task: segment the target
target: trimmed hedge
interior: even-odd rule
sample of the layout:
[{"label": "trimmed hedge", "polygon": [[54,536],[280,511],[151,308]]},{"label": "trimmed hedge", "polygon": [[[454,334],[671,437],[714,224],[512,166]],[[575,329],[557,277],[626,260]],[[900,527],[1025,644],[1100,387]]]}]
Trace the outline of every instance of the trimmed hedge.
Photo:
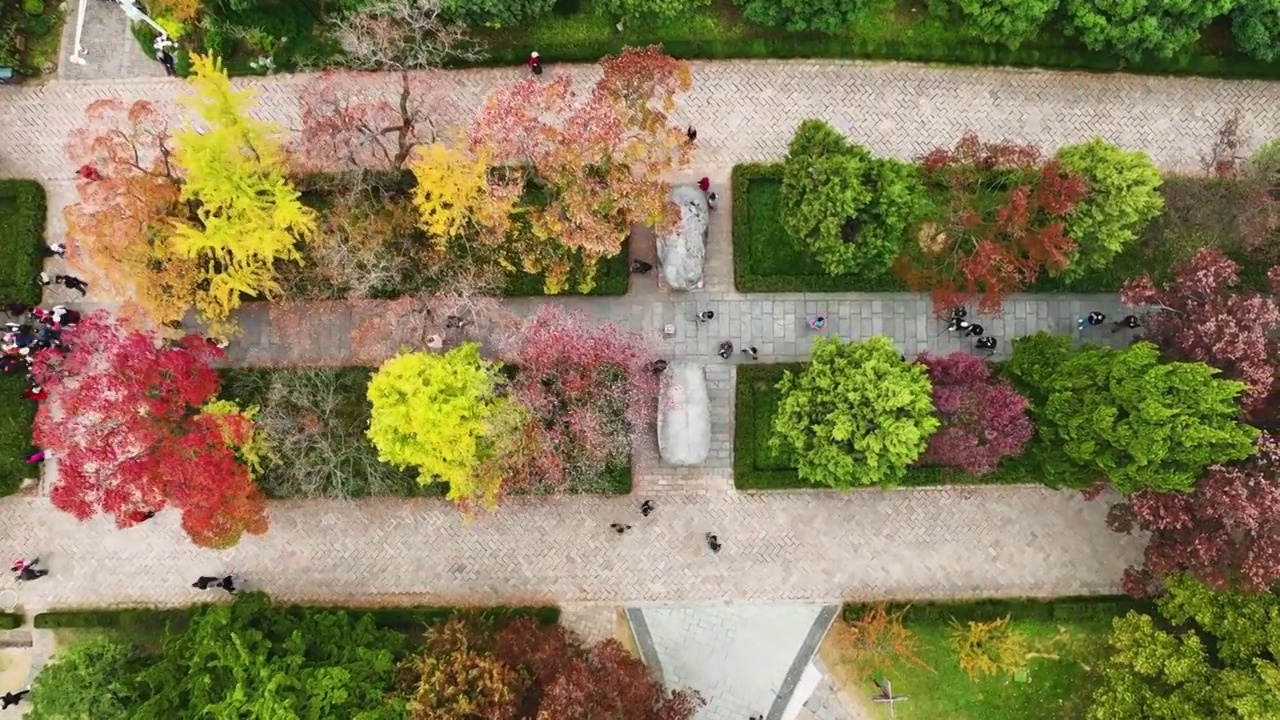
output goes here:
[{"label": "trimmed hedge", "polygon": [[[1006,599],[986,599],[974,601],[926,601],[918,602],[896,601],[885,603],[887,610],[894,612],[905,609],[904,622],[917,621],[926,622],[949,621],[952,617],[959,621],[988,621],[1008,615],[1016,619],[1034,619],[1048,622],[1105,619],[1125,614],[1129,611],[1151,612],[1155,605],[1151,601],[1134,599],[1127,596],[1069,596],[1049,599],[1026,598]],[[853,621],[879,603],[848,603],[842,606],[841,616],[844,621]]]},{"label": "trimmed hedge", "polygon": [[[1166,209],[1104,269],[1090,272],[1070,282],[1044,274],[1024,292],[1034,293],[1116,293],[1127,279],[1148,273],[1159,283],[1169,278],[1172,266],[1205,246],[1216,247],[1242,265],[1242,285],[1266,292],[1265,264],[1250,261],[1237,249],[1238,231],[1230,206],[1242,201],[1239,181],[1221,178],[1168,175],[1159,190],[1166,200]],[[891,272],[877,278],[827,274],[810,252],[796,246],[783,230],[780,214],[782,163],[753,163],[734,166],[732,177],[735,288],[740,292],[907,292],[909,287]]]},{"label": "trimmed hedge", "polygon": [[[42,269],[43,259],[40,249],[45,245],[46,196],[43,188],[38,182],[23,180],[0,180],[0,303],[19,302],[30,305],[38,304],[42,294],[33,277]],[[0,497],[17,492],[23,479],[36,476],[36,468],[25,463],[25,458],[32,450],[32,426],[36,412],[36,404],[23,396],[27,383],[24,373],[0,373]]]},{"label": "trimmed hedge", "polygon": [[[773,415],[781,398],[776,388],[785,371],[800,372],[804,367],[804,362],[783,364],[756,364],[741,366],[736,371],[735,401],[734,483],[738,490],[779,490],[792,489],[833,490],[827,486],[814,484],[799,478],[796,468],[784,457],[774,456],[767,446]],[[945,467],[911,467],[897,487],[926,487],[946,485],[988,485],[1040,483],[1034,469],[1027,467],[1029,455],[1025,451],[1021,456],[1007,459],[993,472],[980,477],[974,477],[955,468]]]},{"label": "trimmed hedge", "polygon": [[15,629],[23,626],[26,619],[24,615],[15,613],[0,613],[0,629]]},{"label": "trimmed hedge", "polygon": [[[159,631],[173,623],[175,627],[182,627],[202,604],[196,604],[182,608],[128,608],[105,610],[72,610],[47,612],[34,616],[34,627],[42,629],[69,628],[82,628]],[[357,614],[371,614],[378,625],[389,628],[438,623],[459,612],[467,612],[473,608],[446,606],[420,606],[401,608],[374,608],[290,605],[285,607],[324,611],[344,611]],[[555,606],[497,606],[475,609],[483,619],[496,621],[525,616],[532,617],[544,624],[557,623],[561,610]]]}]

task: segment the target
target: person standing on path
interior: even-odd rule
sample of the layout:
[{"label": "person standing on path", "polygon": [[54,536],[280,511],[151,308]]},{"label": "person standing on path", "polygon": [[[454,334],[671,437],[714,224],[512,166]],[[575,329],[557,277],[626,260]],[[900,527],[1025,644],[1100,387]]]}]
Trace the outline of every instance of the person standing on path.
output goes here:
[{"label": "person standing on path", "polygon": [[1106,315],[1097,311],[1092,311],[1087,316],[1083,317],[1078,320],[1078,329],[1082,330],[1087,326],[1097,326],[1102,324],[1106,319]]},{"label": "person standing on path", "polygon": [[0,710],[6,709],[21,702],[30,692],[30,687],[16,693],[12,692],[7,692],[0,696]]},{"label": "person standing on path", "polygon": [[747,348],[743,348],[741,352],[746,355],[752,360],[758,360],[758,350],[755,346]]},{"label": "person standing on path", "polygon": [[528,66],[535,77],[543,75],[543,68],[540,57],[540,54],[536,51],[532,51],[527,61]]},{"label": "person standing on path", "polygon": [[610,524],[610,528],[620,535],[625,533],[633,527],[631,525],[614,522]]},{"label": "person standing on path", "polygon": [[14,562],[11,569],[15,574],[16,579],[20,581],[31,581],[48,575],[49,571],[46,569],[38,568],[39,558],[34,559],[29,562],[20,558]]},{"label": "person standing on path", "polygon": [[1113,322],[1111,332],[1114,333],[1126,329],[1137,329],[1141,327],[1140,319],[1135,315],[1127,315],[1122,320]]},{"label": "person standing on path", "polygon": [[706,542],[710,550],[714,553],[718,554],[722,546],[716,534],[712,532],[707,532],[705,535]]},{"label": "person standing on path", "polygon": [[705,310],[698,313],[697,318],[698,321],[704,323],[714,319],[715,315],[715,312],[711,310]]},{"label": "person standing on path", "polygon": [[200,576],[191,586],[201,590],[207,590],[214,586],[218,583],[219,578],[214,576]]},{"label": "person standing on path", "polygon": [[718,353],[721,358],[727,360],[732,356],[734,348],[731,341],[726,340],[720,344]]},{"label": "person standing on path", "polygon": [[644,500],[640,505],[640,511],[643,517],[647,517],[655,510],[655,503],[651,500]]},{"label": "person standing on path", "polygon": [[78,277],[70,275],[56,275],[54,279],[54,283],[59,283],[70,290],[76,290],[83,296],[87,295],[88,283]]}]

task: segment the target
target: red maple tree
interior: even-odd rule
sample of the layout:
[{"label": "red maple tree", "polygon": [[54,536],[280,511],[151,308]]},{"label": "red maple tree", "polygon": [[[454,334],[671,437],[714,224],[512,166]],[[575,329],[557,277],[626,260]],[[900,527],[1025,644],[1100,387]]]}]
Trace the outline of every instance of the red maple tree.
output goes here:
[{"label": "red maple tree", "polygon": [[658,380],[650,365],[656,358],[645,339],[638,334],[625,332],[610,323],[594,323],[580,313],[567,313],[555,305],[544,305],[500,342],[500,357],[517,368],[509,387],[511,395],[530,415],[512,455],[504,460],[509,472],[504,488],[534,488],[553,491],[578,488],[599,478],[608,466],[628,461],[634,439],[646,426],[656,411]]},{"label": "red maple tree", "polygon": [[523,173],[526,187],[536,187],[540,201],[525,209],[533,240],[543,240],[520,249],[527,270],[546,270],[558,280],[568,275],[564,249],[581,253],[589,272],[597,260],[617,255],[633,224],[664,227],[675,221],[676,211],[666,200],[670,187],[664,177],[688,163],[689,147],[683,130],[674,126],[669,116],[678,93],[688,90],[692,82],[688,64],[666,56],[657,45],[644,48],[629,48],[600,62],[602,74],[589,93],[577,93],[566,75],[547,82],[531,78],[492,94],[484,104],[471,129],[471,149],[512,172]]},{"label": "red maple tree", "polygon": [[182,512],[184,528],[201,545],[220,546],[232,543],[244,532],[261,533],[266,529],[265,504],[245,465],[239,462],[230,441],[246,433],[244,416],[213,417],[198,414],[199,408],[218,393],[220,379],[210,363],[224,358],[222,352],[199,336],[188,335],[173,343],[161,344],[153,334],[127,329],[100,310],[63,332],[62,340],[70,350],[45,349],[37,354],[32,369],[38,383],[49,390],[50,400],[40,405],[34,425],[34,441],[58,458],[58,479],[51,496],[54,505],[80,519],[108,513],[122,529],[138,522],[139,514],[173,505]]},{"label": "red maple tree", "polygon": [[685,690],[670,691],[654,680],[647,667],[612,638],[585,649],[577,637],[560,625],[541,625],[528,617],[512,621],[497,634],[496,654],[506,665],[521,669],[528,680],[520,707],[529,709],[520,716],[536,720],[582,720],[607,717],[613,720],[689,720],[704,703],[696,692]]},{"label": "red maple tree", "polygon": [[923,353],[916,360],[925,366],[933,385],[933,401],[943,426],[929,438],[927,449],[918,462],[922,465],[953,466],[975,476],[984,475],[994,470],[1003,458],[1017,455],[1034,434],[1034,427],[1027,413],[1028,401],[1007,384],[996,380],[988,363],[976,355],[961,352],[938,357]]},{"label": "red maple tree", "polygon": [[982,311],[997,314],[1006,296],[1029,286],[1043,271],[1056,272],[1066,268],[1075,243],[1065,235],[1065,218],[1088,191],[1085,179],[1065,171],[1054,159],[1045,160],[1034,146],[1009,143],[986,143],[969,133],[953,149],[939,148],[918,159],[926,183],[944,193],[946,198],[919,230],[916,246],[903,253],[894,268],[915,291],[931,291],[936,311],[942,316],[976,298]]},{"label": "red maple tree", "polygon": [[[1217,250],[1202,247],[1194,256],[1174,267],[1172,279],[1159,288],[1147,275],[1126,282],[1121,291],[1121,298],[1126,304],[1155,306],[1155,310],[1143,319],[1143,334],[1173,360],[1204,362],[1221,370],[1224,376],[1242,381],[1248,386],[1239,401],[1252,420],[1261,420],[1275,415],[1280,386],[1280,306],[1275,297],[1253,292],[1242,292],[1239,287],[1239,265]],[[1280,290],[1280,266],[1270,271],[1274,289]]]},{"label": "red maple tree", "polygon": [[447,86],[436,71],[402,71],[394,73],[379,73],[330,70],[314,76],[301,86],[299,93],[300,129],[289,148],[295,165],[307,172],[328,172],[361,169],[400,169],[417,145],[437,140],[437,127],[446,125],[453,119],[451,98],[441,90]]},{"label": "red maple tree", "polygon": [[1189,572],[1215,588],[1237,585],[1253,591],[1266,591],[1280,581],[1280,438],[1265,434],[1259,438],[1257,454],[1238,464],[1210,466],[1192,493],[1166,493],[1140,492],[1112,507],[1107,523],[1114,531],[1128,533],[1137,528],[1150,533],[1142,566],[1127,569],[1122,582],[1125,591],[1140,598],[1157,594],[1164,578],[1173,573]]}]

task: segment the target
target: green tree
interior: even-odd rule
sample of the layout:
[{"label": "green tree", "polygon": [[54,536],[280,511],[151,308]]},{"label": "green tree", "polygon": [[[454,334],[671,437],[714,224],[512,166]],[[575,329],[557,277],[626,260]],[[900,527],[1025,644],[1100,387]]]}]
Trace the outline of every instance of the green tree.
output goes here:
[{"label": "green tree", "polygon": [[1280,0],[1238,0],[1231,16],[1232,31],[1237,49],[1249,56],[1265,62],[1271,62],[1280,56]]},{"label": "green tree", "polygon": [[460,501],[478,500],[488,505],[495,503],[501,486],[501,473],[492,463],[500,453],[501,443],[520,419],[515,405],[496,393],[502,381],[498,365],[481,359],[479,345],[468,342],[442,354],[422,352],[404,353],[386,361],[371,378],[367,393],[372,407],[367,435],[378,450],[380,459],[401,468],[410,467],[418,469],[420,483],[448,482],[450,499]]},{"label": "green tree", "polygon": [[493,28],[509,28],[521,26],[548,14],[556,4],[556,0],[440,0],[440,10],[450,18],[474,26],[481,26]]},{"label": "green tree", "polygon": [[794,32],[818,32],[837,34],[847,29],[866,13],[871,4],[870,0],[734,0],[748,21],[765,26],[782,28]]},{"label": "green tree", "polygon": [[350,718],[354,720],[398,720],[403,717],[403,705],[387,699],[394,683],[395,655],[403,642],[401,634],[376,627],[371,616],[335,611],[277,607],[262,593],[240,594],[233,603],[199,606],[185,629],[167,634],[159,660],[139,676],[145,702],[133,717],[137,720],[240,720],[247,717],[265,720],[321,720],[327,718]]},{"label": "green tree", "polygon": [[873,158],[865,148],[849,143],[823,120],[805,120],[793,138],[784,167],[781,195],[783,224],[792,241],[809,250],[830,274],[859,274],[874,276],[885,272],[904,247],[909,228],[919,214],[924,190],[915,166],[893,160]]},{"label": "green tree", "polygon": [[1199,39],[1201,32],[1215,19],[1229,12],[1236,0],[1067,0],[1066,7],[1070,22],[1069,31],[1077,35],[1090,50],[1116,53],[1130,60],[1138,60],[1147,54],[1167,58],[1185,50]]},{"label": "green tree", "polygon": [[26,716],[32,720],[129,720],[135,717],[135,711],[144,698],[139,694],[135,677],[146,667],[147,661],[137,646],[112,636],[96,635],[76,641],[58,653],[54,661],[43,668],[33,681],[30,708]]},{"label": "green tree", "polygon": [[1100,666],[1101,681],[1094,694],[1088,720],[1265,720],[1280,716],[1280,673],[1275,654],[1280,647],[1280,597],[1270,593],[1245,594],[1235,590],[1216,591],[1189,577],[1176,575],[1168,581],[1166,594],[1157,601],[1157,617],[1132,611],[1113,621],[1109,653]]},{"label": "green tree", "polygon": [[859,485],[890,484],[904,475],[907,467],[925,451],[927,438],[940,426],[934,415],[931,398],[932,386],[923,365],[906,362],[888,338],[877,336],[862,342],[846,343],[836,338],[818,338],[809,363],[798,375],[787,371],[778,387],[783,395],[773,421],[770,445],[775,452],[785,448],[797,459],[799,475],[809,482],[843,488]]},{"label": "green tree", "polygon": [[597,8],[628,23],[653,24],[690,16],[694,13],[709,6],[711,0],[598,0]]},{"label": "green tree", "polygon": [[1117,255],[1136,238],[1145,225],[1162,212],[1164,204],[1158,189],[1161,183],[1161,174],[1149,157],[1140,151],[1126,151],[1099,138],[1091,141],[1062,148],[1057,156],[1064,169],[1084,177],[1089,185],[1088,195],[1067,216],[1066,233],[1078,245],[1070,264],[1062,274],[1068,278],[1081,276],[1086,270],[1100,270],[1108,266]]},{"label": "green tree", "polygon": [[[1203,363],[1161,362],[1157,347],[1145,341],[1121,350],[1090,345],[1071,352],[1052,369],[1044,359],[1033,361],[1017,356],[1030,350],[1046,351],[1045,358],[1053,358],[1055,347],[1046,342],[1015,342],[1011,370],[1021,381],[1036,385],[1029,396],[1042,447],[1062,457],[1062,464],[1051,464],[1044,469],[1049,481],[1066,481],[1069,474],[1100,475],[1125,494],[1144,490],[1188,492],[1207,465],[1242,459],[1252,453],[1257,431],[1239,421],[1240,412],[1235,401],[1245,387],[1243,383],[1216,378],[1219,371]],[[1035,367],[1034,376],[1028,378],[1027,367]]]},{"label": "green tree", "polygon": [[274,297],[280,294],[276,265],[301,259],[297,244],[311,236],[315,227],[315,212],[301,203],[301,197],[288,178],[289,168],[278,126],[251,118],[248,108],[253,92],[233,89],[218,60],[196,54],[192,58],[191,94],[183,100],[202,120],[202,127],[186,126],[174,135],[174,158],[186,173],[180,197],[192,210],[192,217],[177,220],[171,250],[193,263],[199,271],[192,274],[193,302],[201,317],[212,325],[214,333],[221,332],[231,312],[240,305],[242,295]]},{"label": "green tree", "polygon": [[963,32],[983,42],[994,45],[1003,45],[1015,49],[1038,34],[1046,19],[1058,6],[1060,0],[931,0],[929,7],[934,14],[947,19],[957,18]]}]

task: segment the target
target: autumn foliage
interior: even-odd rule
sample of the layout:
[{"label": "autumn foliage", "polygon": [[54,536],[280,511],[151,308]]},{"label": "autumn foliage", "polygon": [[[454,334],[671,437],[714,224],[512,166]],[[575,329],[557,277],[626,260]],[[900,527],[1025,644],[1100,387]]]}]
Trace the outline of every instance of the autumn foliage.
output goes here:
[{"label": "autumn foliage", "polygon": [[607,467],[627,463],[634,439],[647,428],[655,413],[658,379],[648,366],[656,357],[642,336],[621,330],[612,324],[593,323],[581,313],[568,313],[554,305],[545,305],[501,342],[503,360],[517,367],[510,385],[511,398],[526,408],[528,418],[508,461],[506,487],[547,490],[582,489],[602,476]]},{"label": "autumn foliage", "polygon": [[1112,508],[1107,521],[1113,530],[1127,533],[1136,528],[1150,533],[1142,567],[1127,568],[1123,580],[1125,591],[1140,597],[1157,593],[1165,578],[1178,572],[1187,571],[1215,589],[1237,584],[1250,591],[1264,591],[1280,582],[1280,438],[1264,434],[1258,441],[1258,453],[1239,463],[1211,466],[1190,493],[1138,493]]},{"label": "autumn foliage", "polygon": [[50,392],[50,400],[40,405],[34,428],[35,442],[58,458],[58,481],[51,493],[53,504],[81,519],[108,513],[121,528],[134,524],[138,513],[174,506],[182,513],[182,525],[194,541],[205,546],[233,545],[242,533],[263,534],[267,526],[265,504],[246,463],[241,461],[241,448],[252,441],[253,425],[247,414],[201,412],[219,390],[219,378],[211,363],[224,358],[221,351],[194,334],[162,346],[151,333],[127,331],[100,311],[63,332],[63,340],[70,350],[65,356],[55,348],[40,351],[32,368],[38,382]]},{"label": "autumn foliage", "polygon": [[955,353],[944,356],[919,355],[918,361],[926,366],[933,388],[933,402],[943,426],[929,438],[927,449],[919,462],[924,465],[955,466],[972,475],[979,476],[992,472],[1003,458],[1017,455],[1034,434],[1034,427],[1027,413],[1028,401],[1007,384],[996,380],[989,365],[984,359],[969,353]]},{"label": "autumn foliage", "polygon": [[527,232],[519,235],[519,260],[526,272],[546,271],[548,290],[557,291],[569,282],[572,252],[580,253],[588,272],[582,283],[589,288],[595,261],[616,255],[634,223],[663,227],[675,220],[675,211],[666,201],[670,186],[662,178],[687,164],[689,150],[683,130],[674,126],[669,118],[677,94],[690,89],[691,73],[688,64],[665,56],[657,45],[644,48],[631,48],[601,61],[602,76],[589,92],[577,92],[566,75],[546,83],[532,77],[489,96],[472,126],[470,141],[473,152],[485,151],[493,163],[517,174],[530,199],[520,212],[527,223]]},{"label": "autumn foliage", "polygon": [[481,622],[454,617],[445,623],[427,628],[421,650],[407,658],[400,667],[398,687],[408,701],[411,720],[531,720],[605,718],[612,720],[689,720],[703,703],[695,691],[667,691],[652,678],[647,667],[612,639],[588,648],[561,625],[541,625],[529,618],[517,619],[493,634]]},{"label": "autumn foliage", "polygon": [[[1143,334],[1171,359],[1204,362],[1223,371],[1223,376],[1244,382],[1247,387],[1240,400],[1242,407],[1256,420],[1277,413],[1276,407],[1280,366],[1280,305],[1274,296],[1242,291],[1238,288],[1240,266],[1217,250],[1205,248],[1175,267],[1172,279],[1161,287],[1145,276],[1128,281],[1121,290],[1121,297],[1125,304],[1154,306],[1154,310],[1143,318]],[[1280,267],[1272,270],[1273,277],[1280,281]]]},{"label": "autumn foliage", "polygon": [[973,134],[964,136],[953,149],[939,148],[919,158],[925,182],[943,195],[918,231],[916,245],[903,254],[895,266],[898,273],[913,289],[930,291],[939,314],[976,299],[982,312],[998,313],[1005,296],[1027,287],[1044,272],[1058,273],[1067,267],[1076,244],[1065,234],[1066,217],[1088,192],[1087,184],[1081,177],[1066,172],[1054,159],[1045,159],[1036,147],[1009,143],[985,143]]}]

